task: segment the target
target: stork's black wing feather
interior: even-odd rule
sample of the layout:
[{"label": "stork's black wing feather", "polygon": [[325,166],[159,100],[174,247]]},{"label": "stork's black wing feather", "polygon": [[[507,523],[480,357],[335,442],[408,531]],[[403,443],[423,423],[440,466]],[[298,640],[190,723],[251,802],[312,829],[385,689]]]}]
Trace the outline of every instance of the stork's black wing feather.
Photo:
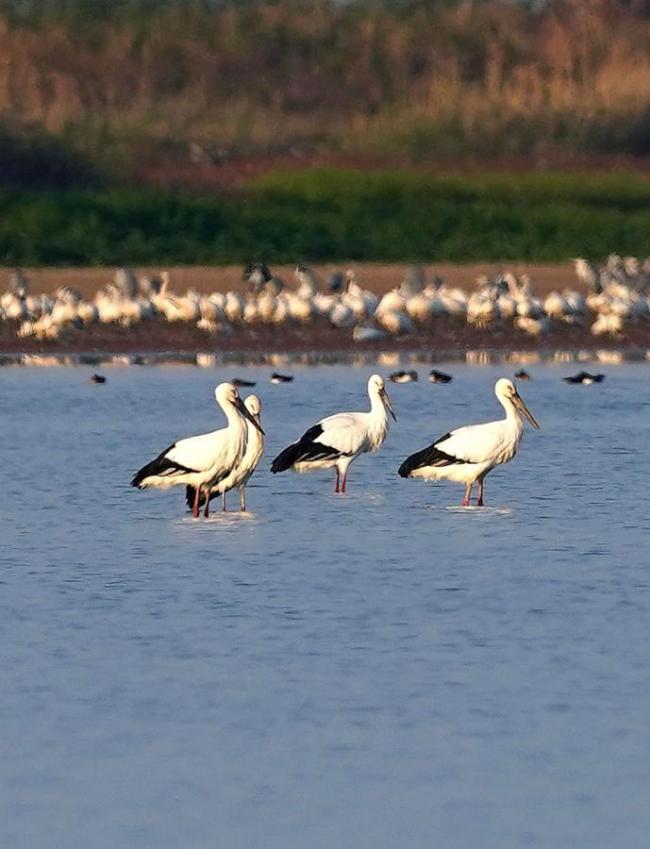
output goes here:
[{"label": "stork's black wing feather", "polygon": [[154,459],[144,466],[136,473],[131,482],[132,486],[140,488],[143,481],[150,476],[166,476],[178,472],[191,473],[197,471],[172,460],[167,456],[175,447],[177,443],[173,443]]},{"label": "stork's black wing feather", "polygon": [[469,462],[453,456],[436,447],[450,437],[451,433],[447,433],[430,446],[411,455],[403,462],[399,468],[398,473],[401,477],[409,477],[412,472],[420,468],[433,466],[442,467],[457,464],[463,464]]},{"label": "stork's black wing feather", "polygon": [[289,469],[298,462],[313,461],[327,459],[334,459],[342,456],[341,452],[331,446],[315,441],[323,432],[322,426],[318,424],[308,429],[299,440],[285,448],[273,461],[271,467],[272,473],[278,473]]}]

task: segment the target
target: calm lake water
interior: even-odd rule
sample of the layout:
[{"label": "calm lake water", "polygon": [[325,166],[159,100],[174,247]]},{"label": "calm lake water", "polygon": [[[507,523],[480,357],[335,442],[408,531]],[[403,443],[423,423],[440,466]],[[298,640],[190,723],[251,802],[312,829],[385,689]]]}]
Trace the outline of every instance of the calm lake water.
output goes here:
[{"label": "calm lake water", "polygon": [[406,455],[456,425],[496,418],[501,411],[491,391],[495,380],[513,369],[453,365],[453,384],[388,386],[399,418],[379,455],[358,459],[351,470],[348,496],[332,495],[333,473],[272,476],[267,469],[275,453],[325,413],[366,407],[365,386],[372,367],[293,368],[294,385],[270,386],[270,369],[237,369],[258,382],[268,450],[247,494],[250,512],[194,521],[185,513],[181,491],[141,493],[127,486],[134,471],[176,438],[221,426],[212,388],[235,370],[162,367],[106,368],[106,386],[88,384],[88,368],[0,369],[4,437],[0,445],[3,496],[0,589],[0,638],[3,686],[0,702],[0,845],[12,849],[397,849],[565,849],[647,849],[650,831],[650,642],[648,434],[650,366],[600,367],[609,374],[603,385],[568,387],[559,379],[575,367],[539,366],[521,391],[543,430],[527,430],[517,460],[486,479],[486,510],[458,510],[463,487],[399,479],[395,469]]}]

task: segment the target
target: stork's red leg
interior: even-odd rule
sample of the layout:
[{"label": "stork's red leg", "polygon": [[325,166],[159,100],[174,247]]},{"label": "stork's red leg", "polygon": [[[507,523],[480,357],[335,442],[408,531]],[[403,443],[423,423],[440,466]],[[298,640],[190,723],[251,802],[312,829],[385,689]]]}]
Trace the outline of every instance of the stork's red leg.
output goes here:
[{"label": "stork's red leg", "polygon": [[335,489],[334,491],[337,495],[340,491],[340,475],[338,467],[336,469],[336,480]]},{"label": "stork's red leg", "polygon": [[482,507],[484,506],[483,495],[484,490],[483,479],[479,479],[478,484],[478,493],[477,506]]},{"label": "stork's red leg", "polygon": [[192,514],[194,518],[199,518],[199,508],[200,490],[200,486],[195,487],[195,496],[194,498]]},{"label": "stork's red leg", "polygon": [[472,486],[473,485],[471,482],[466,485],[464,497],[462,504],[462,506],[466,507],[470,506],[470,502]]},{"label": "stork's red leg", "polygon": [[341,489],[341,493],[345,493],[346,492],[347,472],[348,471],[346,471],[343,476]]},{"label": "stork's red leg", "polygon": [[203,514],[204,518],[208,518],[209,514],[210,490],[206,488],[205,495],[205,505]]}]

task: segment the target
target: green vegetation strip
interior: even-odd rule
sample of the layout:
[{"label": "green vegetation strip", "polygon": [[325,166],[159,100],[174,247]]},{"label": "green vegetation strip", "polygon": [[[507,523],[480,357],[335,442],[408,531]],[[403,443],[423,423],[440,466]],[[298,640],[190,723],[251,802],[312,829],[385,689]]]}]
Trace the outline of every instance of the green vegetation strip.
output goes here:
[{"label": "green vegetation strip", "polygon": [[473,177],[443,177],[407,172],[356,172],[330,169],[267,175],[239,194],[198,196],[133,189],[25,191],[8,190],[0,193],[0,263],[19,265],[82,265],[127,263],[170,264],[237,263],[259,258],[271,262],[356,260],[363,261],[440,261],[461,262],[486,260],[560,261],[576,255],[601,256],[611,251],[645,256],[650,253],[650,180],[634,175],[521,175]]}]

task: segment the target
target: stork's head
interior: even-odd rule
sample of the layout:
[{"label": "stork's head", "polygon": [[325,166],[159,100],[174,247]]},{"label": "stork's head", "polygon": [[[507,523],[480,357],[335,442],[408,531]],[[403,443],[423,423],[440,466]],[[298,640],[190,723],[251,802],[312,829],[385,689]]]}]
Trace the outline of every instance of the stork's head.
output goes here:
[{"label": "stork's head", "polygon": [[375,392],[379,392],[385,388],[385,384],[384,380],[381,376],[377,374],[373,374],[369,379],[368,384],[368,388],[369,392],[373,391]]},{"label": "stork's head", "polygon": [[239,394],[237,388],[231,382],[225,382],[218,385],[215,389],[215,397],[218,403],[222,406],[225,404],[235,404],[237,399],[239,399]]},{"label": "stork's head", "polygon": [[535,429],[539,429],[539,425],[519,394],[515,385],[510,379],[502,378],[495,383],[495,394],[498,400],[507,408],[509,406],[513,407],[518,414],[526,419]]},{"label": "stork's head", "polygon": [[244,403],[249,412],[254,416],[259,417],[262,407],[260,399],[256,395],[252,394],[245,399]]},{"label": "stork's head", "polygon": [[251,422],[262,435],[264,432],[254,416],[244,403],[239,395],[237,388],[234,384],[227,382],[218,385],[215,390],[215,398],[225,411],[230,406],[235,408],[245,419]]},{"label": "stork's head", "polygon": [[397,418],[394,412],[389,398],[385,388],[385,384],[384,379],[379,375],[375,374],[370,377],[368,384],[368,392],[371,399],[374,397],[378,397],[386,410],[387,410],[396,422]]}]

